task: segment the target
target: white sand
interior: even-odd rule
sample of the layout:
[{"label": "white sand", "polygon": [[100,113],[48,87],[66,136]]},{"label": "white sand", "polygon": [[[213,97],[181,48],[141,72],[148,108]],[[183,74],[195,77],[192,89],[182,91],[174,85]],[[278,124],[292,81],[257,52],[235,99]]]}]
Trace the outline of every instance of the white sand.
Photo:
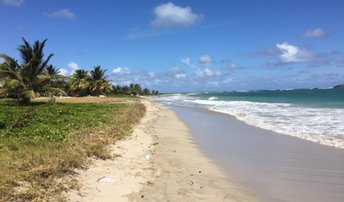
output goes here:
[{"label": "white sand", "polygon": [[[148,100],[142,100],[147,108],[147,112],[140,124],[136,126],[132,136],[111,146],[112,154],[118,156],[113,160],[94,160],[88,170],[80,171],[77,179],[81,182],[82,186],[80,191],[72,191],[68,193],[68,198],[72,201],[114,201],[118,202],[123,201],[256,201],[243,192],[236,186],[231,183],[222,171],[207,158],[198,148],[194,143],[191,135],[188,129],[178,118],[175,113],[165,107],[159,105]],[[147,161],[147,153],[151,158]]]}]

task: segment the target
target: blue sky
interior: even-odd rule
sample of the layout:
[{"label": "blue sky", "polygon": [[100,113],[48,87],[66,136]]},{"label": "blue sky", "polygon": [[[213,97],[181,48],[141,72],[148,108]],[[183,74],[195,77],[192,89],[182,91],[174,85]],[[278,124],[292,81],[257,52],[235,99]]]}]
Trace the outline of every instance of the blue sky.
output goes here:
[{"label": "blue sky", "polygon": [[159,1],[149,0],[96,1],[86,0],[0,0],[0,52],[19,59],[17,48],[21,43],[21,37],[25,37],[30,43],[47,38],[46,53],[55,53],[50,63],[61,69],[62,74],[69,75],[77,68],[91,70],[96,64],[106,68],[110,78],[114,84],[139,83],[145,87],[166,92],[193,91],[208,91],[293,88],[329,87],[344,81],[344,0],[291,0],[287,1],[275,0],[248,1],[208,0]]}]

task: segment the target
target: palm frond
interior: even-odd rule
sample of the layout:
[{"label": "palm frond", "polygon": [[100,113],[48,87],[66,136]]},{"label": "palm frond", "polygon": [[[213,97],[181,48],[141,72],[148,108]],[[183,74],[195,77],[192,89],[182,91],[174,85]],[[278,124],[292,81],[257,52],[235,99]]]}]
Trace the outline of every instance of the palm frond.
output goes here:
[{"label": "palm frond", "polygon": [[49,54],[49,55],[45,61],[41,63],[43,64],[41,65],[44,69],[46,67],[49,62],[52,56],[53,58],[54,54]]},{"label": "palm frond", "polygon": [[37,97],[37,93],[36,93],[32,90],[25,90],[21,92],[21,94],[28,98],[33,98]]},{"label": "palm frond", "polygon": [[25,88],[25,84],[19,80],[15,79],[8,78],[4,79],[4,81],[3,88],[10,89]]},{"label": "palm frond", "polygon": [[44,88],[44,90],[50,93],[59,93],[63,95],[67,95],[65,91],[59,88],[53,87],[48,87],[48,86]]},{"label": "palm frond", "polygon": [[24,37],[22,37],[22,39],[24,43],[24,44],[18,47],[18,49],[21,55],[22,59],[24,63],[28,63],[31,59],[33,54],[32,52],[32,48],[30,44],[26,41]]}]

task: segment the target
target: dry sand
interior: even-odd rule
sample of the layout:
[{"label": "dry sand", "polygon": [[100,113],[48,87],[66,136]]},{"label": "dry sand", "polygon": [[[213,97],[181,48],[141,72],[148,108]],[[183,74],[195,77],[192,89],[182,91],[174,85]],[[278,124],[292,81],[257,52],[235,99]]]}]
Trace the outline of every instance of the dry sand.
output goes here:
[{"label": "dry sand", "polygon": [[117,201],[223,201],[256,201],[233,184],[232,185],[226,175],[202,153],[194,142],[188,128],[179,119],[174,112],[156,103],[146,100],[141,101],[147,106],[147,112],[140,124],[136,126],[132,136],[111,146],[112,154],[117,157],[113,160],[99,160],[95,159],[89,169],[83,171],[79,171],[78,179],[82,186],[79,191],[71,191],[68,195],[70,201]]}]

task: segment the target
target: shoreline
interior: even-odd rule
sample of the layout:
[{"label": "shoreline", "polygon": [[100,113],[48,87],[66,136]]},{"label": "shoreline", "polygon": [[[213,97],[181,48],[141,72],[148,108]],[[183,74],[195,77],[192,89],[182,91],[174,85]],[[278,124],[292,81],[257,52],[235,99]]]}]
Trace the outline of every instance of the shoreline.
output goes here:
[{"label": "shoreline", "polygon": [[236,185],[231,183],[226,174],[205,155],[194,142],[193,137],[187,127],[177,116],[174,112],[166,107],[152,101],[148,99],[141,100],[146,107],[146,114],[139,124],[135,127],[132,135],[126,139],[118,142],[111,146],[111,154],[116,156],[114,160],[93,160],[91,165],[87,170],[79,171],[77,178],[82,186],[79,191],[71,191],[68,195],[69,201],[166,201],[256,201],[256,199],[249,195],[242,189]]},{"label": "shoreline", "polygon": [[212,159],[226,171],[228,175],[232,176],[234,182],[247,189],[262,201],[272,202],[279,201],[344,201],[344,196],[341,194],[344,187],[344,150],[337,148],[319,144],[295,137],[281,134],[252,126],[245,123],[229,115],[203,109],[184,107],[171,107],[185,124],[186,123],[193,132],[195,140],[208,157]]}]

